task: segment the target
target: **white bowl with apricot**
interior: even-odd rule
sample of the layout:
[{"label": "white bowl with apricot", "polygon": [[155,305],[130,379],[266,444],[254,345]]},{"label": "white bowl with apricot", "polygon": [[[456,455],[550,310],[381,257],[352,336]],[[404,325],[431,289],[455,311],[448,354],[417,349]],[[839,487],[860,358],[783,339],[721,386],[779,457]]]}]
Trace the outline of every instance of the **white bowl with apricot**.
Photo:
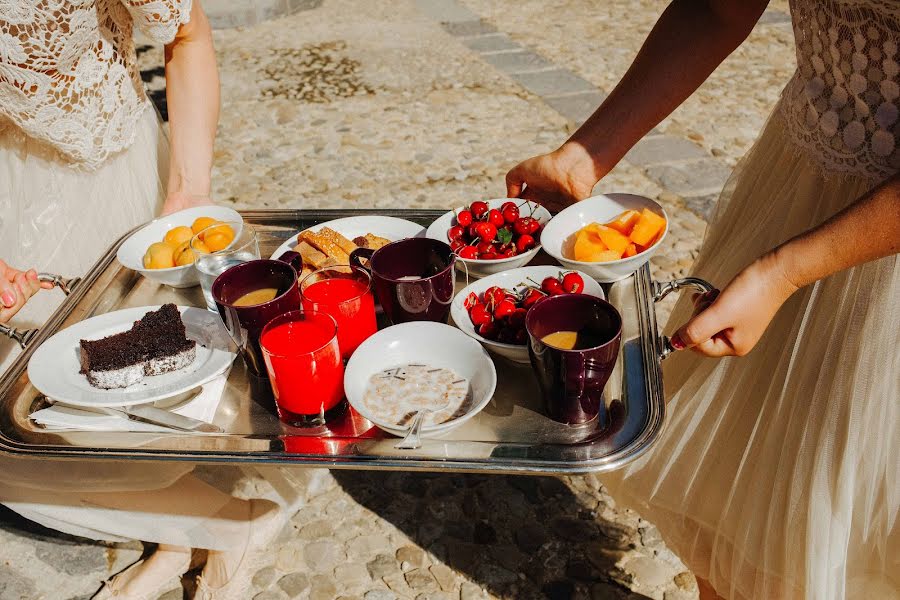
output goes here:
[{"label": "white bowl with apricot", "polygon": [[199,277],[194,266],[194,256],[190,239],[199,234],[207,238],[203,240],[211,252],[226,248],[241,231],[233,231],[233,226],[224,223],[244,223],[238,212],[230,208],[210,205],[187,209],[158,218],[133,233],[119,248],[117,258],[123,266],[139,272],[147,278],[175,288],[188,288],[199,284]]},{"label": "white bowl with apricot", "polygon": [[541,240],[544,250],[568,269],[582,271],[600,282],[611,282],[623,279],[631,275],[648,261],[659,250],[668,230],[668,217],[660,204],[648,198],[632,194],[614,193],[588,198],[576,203],[557,214],[544,228]]}]

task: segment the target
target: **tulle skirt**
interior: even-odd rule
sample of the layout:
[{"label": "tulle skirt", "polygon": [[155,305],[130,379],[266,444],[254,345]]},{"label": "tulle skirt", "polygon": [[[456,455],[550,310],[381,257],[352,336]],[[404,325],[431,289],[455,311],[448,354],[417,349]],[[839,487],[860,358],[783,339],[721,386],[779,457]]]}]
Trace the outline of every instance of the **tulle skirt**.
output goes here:
[{"label": "tulle skirt", "polygon": [[[795,294],[780,310],[756,348],[746,357],[715,360],[680,351],[663,363],[669,415],[662,436],[649,454],[605,480],[615,498],[656,524],[672,548],[698,576],[707,580],[727,599],[803,599],[900,598],[900,545],[896,518],[900,501],[900,308],[900,273],[895,255],[838,273]],[[876,182],[821,173],[789,140],[776,111],[755,146],[738,166],[722,194],[695,266],[695,273],[721,287],[757,257],[786,240],[824,221],[873,187]],[[668,329],[673,330],[690,318],[693,303],[685,296],[673,312]]]}]

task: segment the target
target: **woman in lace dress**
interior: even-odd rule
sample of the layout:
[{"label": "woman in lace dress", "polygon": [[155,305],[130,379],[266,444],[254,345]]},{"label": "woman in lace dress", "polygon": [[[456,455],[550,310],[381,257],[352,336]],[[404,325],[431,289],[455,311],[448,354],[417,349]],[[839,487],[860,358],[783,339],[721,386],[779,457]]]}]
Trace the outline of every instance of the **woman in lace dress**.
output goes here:
[{"label": "woman in lace dress", "polygon": [[[199,3],[188,0],[101,0],[78,2],[63,0],[0,0],[0,259],[0,318],[4,323],[21,308],[15,324],[39,325],[59,301],[59,293],[41,292],[24,304],[39,288],[34,270],[23,273],[7,265],[82,275],[117,237],[158,214],[208,202],[213,145],[218,114],[219,88],[210,28]],[[241,501],[191,476],[192,465],[57,462],[0,457],[0,502],[38,523],[70,534],[108,541],[139,539],[161,544],[153,556],[132,566],[100,591],[97,598],[152,599],[188,567],[191,546],[210,550],[198,591],[197,598],[243,598],[253,568],[248,549],[264,540],[283,522],[277,505],[267,500]],[[171,136],[168,140],[142,86],[132,35],[133,24],[155,43],[165,44],[167,92]],[[13,358],[13,343],[0,343],[0,370]]]},{"label": "woman in lace dress", "polygon": [[[896,598],[900,593],[900,539],[897,522],[900,493],[898,411],[900,396],[900,273],[896,254],[900,248],[900,86],[900,2],[881,0],[791,0],[799,66],[760,137],[726,184],[694,268],[696,275],[725,286],[717,297],[681,300],[670,320],[678,328],[672,344],[695,352],[678,352],[663,363],[669,408],[666,426],[652,452],[606,480],[613,495],[654,522],[701,581],[701,598],[758,599]],[[518,164],[507,176],[509,195],[533,198],[557,208],[584,198],[631,146],[690,95],[751,30],[766,5],[766,0],[673,1],[659,20],[628,72],[602,106],[559,150]]]}]

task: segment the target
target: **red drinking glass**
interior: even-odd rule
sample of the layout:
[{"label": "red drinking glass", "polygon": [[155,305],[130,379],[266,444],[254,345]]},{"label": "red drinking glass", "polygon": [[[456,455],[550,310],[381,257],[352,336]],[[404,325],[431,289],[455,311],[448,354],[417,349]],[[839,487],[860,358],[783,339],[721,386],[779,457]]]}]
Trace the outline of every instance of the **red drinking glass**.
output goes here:
[{"label": "red drinking glass", "polygon": [[338,330],[337,335],[342,358],[348,359],[360,344],[377,331],[375,307],[371,276],[365,269],[348,265],[336,265],[322,268],[306,276],[301,283],[302,303],[304,310],[312,310],[332,316],[337,323]]},{"label": "red drinking glass", "polygon": [[326,314],[310,310],[289,312],[277,317],[267,324],[260,335],[260,344],[274,394],[279,417],[286,424],[297,427],[321,426],[344,410],[345,406],[343,385],[344,367],[339,348],[337,335],[338,327],[334,319]]}]

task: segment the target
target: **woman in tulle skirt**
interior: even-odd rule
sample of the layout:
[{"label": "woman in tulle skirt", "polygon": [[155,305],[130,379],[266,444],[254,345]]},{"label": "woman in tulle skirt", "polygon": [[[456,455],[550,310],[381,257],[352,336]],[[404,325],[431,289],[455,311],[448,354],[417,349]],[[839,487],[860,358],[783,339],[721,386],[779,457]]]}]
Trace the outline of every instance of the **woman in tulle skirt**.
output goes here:
[{"label": "woman in tulle skirt", "polygon": [[[26,327],[41,325],[61,299],[59,291],[39,291],[36,269],[70,275],[83,275],[119,236],[159,214],[208,203],[213,144],[218,114],[218,79],[209,23],[198,3],[187,0],[99,0],[88,2],[12,0],[0,12],[0,260],[0,321]],[[160,544],[156,552],[107,583],[95,598],[153,599],[189,567],[191,546],[210,550],[195,597],[244,599],[254,570],[252,551],[273,536],[283,522],[283,512],[269,499],[239,500],[193,477],[190,464],[59,462],[0,457],[0,502],[38,523],[70,534],[108,541],[138,539]],[[167,140],[158,116],[143,91],[132,35],[133,24],[158,43],[165,44],[167,89],[171,136]],[[10,340],[0,341],[0,373],[19,352]],[[279,500],[294,503],[289,489]]]},{"label": "woman in tulle skirt", "polygon": [[[673,345],[682,350],[664,361],[668,421],[653,451],[605,480],[614,497],[652,521],[698,577],[702,598],[757,599],[897,598],[900,594],[900,538],[897,521],[900,493],[898,411],[900,400],[900,279],[896,254],[900,248],[900,126],[898,122],[899,2],[794,0],[791,4],[799,66],[765,128],[724,189],[694,268],[695,275],[724,286],[720,294],[682,299],[672,314]],[[557,208],[584,198],[636,141],[683,101],[748,34],[767,3],[727,1],[699,3],[674,1],[662,15],[627,74],[597,112],[558,151],[523,162],[506,176],[510,195],[535,199]]]}]

